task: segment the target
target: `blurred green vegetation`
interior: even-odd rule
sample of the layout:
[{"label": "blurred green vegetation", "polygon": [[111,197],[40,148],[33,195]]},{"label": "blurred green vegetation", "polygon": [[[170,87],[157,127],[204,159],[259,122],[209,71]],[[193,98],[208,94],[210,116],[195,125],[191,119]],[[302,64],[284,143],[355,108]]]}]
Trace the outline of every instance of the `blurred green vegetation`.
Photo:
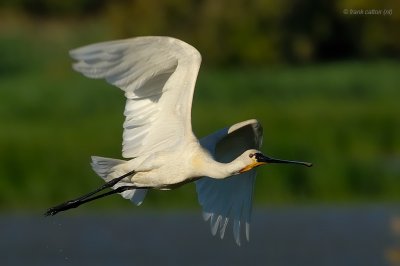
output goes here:
[{"label": "blurred green vegetation", "polygon": [[[351,8],[360,1],[339,1],[327,7],[321,4],[315,10],[305,4],[299,6],[296,13],[290,1],[281,1],[279,8],[261,1],[253,1],[248,10],[243,7],[245,1],[233,1],[226,9],[227,1],[164,1],[163,8],[155,8],[161,1],[70,1],[19,1],[4,1],[0,10],[0,210],[27,209],[42,209],[87,192],[102,183],[89,166],[90,155],[120,158],[124,100],[122,92],[100,80],[89,80],[72,71],[67,51],[73,48],[98,41],[135,35],[170,35],[182,38],[198,47],[204,58],[197,85],[192,114],[195,133],[200,137],[220,128],[250,118],[258,118],[263,124],[265,133],[263,151],[271,156],[314,162],[314,168],[274,166],[260,168],[255,193],[256,204],[395,202],[400,200],[400,110],[398,103],[400,96],[400,64],[396,56],[399,50],[399,35],[393,34],[398,18],[394,13],[392,17],[351,18],[342,15],[341,8]],[[190,184],[172,192],[151,192],[144,203],[146,207],[169,206],[191,207],[198,205],[194,185]],[[130,202],[115,197],[90,204],[91,208],[103,208],[111,206],[131,207]],[[396,8],[396,1],[364,1],[367,6]],[[338,35],[341,23],[352,28],[347,33]],[[32,2],[41,3],[42,7],[32,8]],[[357,35],[356,39],[349,38],[350,32]],[[390,35],[381,36],[381,30]],[[316,23],[324,18],[331,20]]]},{"label": "blurred green vegetation", "polygon": [[[371,59],[384,57],[391,58],[398,55],[400,51],[400,2],[396,0],[341,0],[335,1],[301,0],[297,1],[287,0],[274,1],[256,0],[129,0],[71,0],[67,1],[49,0],[3,0],[0,5],[4,10],[15,11],[38,20],[51,19],[76,21],[83,24],[89,19],[101,20],[107,28],[107,35],[103,31],[103,36],[113,39],[145,35],[165,35],[180,38],[192,44],[203,52],[204,61],[220,65],[252,65],[279,64],[283,62],[300,63],[347,59]],[[391,11],[386,15],[346,15],[344,10],[372,10],[370,9]]]}]

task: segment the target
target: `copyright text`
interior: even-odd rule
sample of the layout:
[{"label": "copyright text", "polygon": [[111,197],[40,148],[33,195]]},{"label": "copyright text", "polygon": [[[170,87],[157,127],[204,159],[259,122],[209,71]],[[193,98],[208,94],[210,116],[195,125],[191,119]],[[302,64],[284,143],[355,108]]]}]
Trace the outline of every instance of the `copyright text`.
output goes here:
[{"label": "copyright text", "polygon": [[393,10],[391,9],[343,9],[343,14],[345,15],[349,15],[368,16],[390,16],[393,14]]}]

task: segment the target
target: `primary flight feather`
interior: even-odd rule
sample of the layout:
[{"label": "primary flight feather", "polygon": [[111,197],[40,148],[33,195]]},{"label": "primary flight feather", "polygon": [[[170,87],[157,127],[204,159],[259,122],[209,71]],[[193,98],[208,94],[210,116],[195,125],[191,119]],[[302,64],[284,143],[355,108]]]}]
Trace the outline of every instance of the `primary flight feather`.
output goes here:
[{"label": "primary flight feather", "polygon": [[[172,189],[189,182],[195,181],[199,202],[203,209],[203,217],[210,222],[212,235],[219,233],[222,239],[230,221],[232,225],[235,242],[240,245],[242,231],[249,240],[249,227],[251,214],[253,190],[256,173],[254,167],[269,163],[289,163],[311,166],[311,163],[275,159],[265,156],[259,151],[262,143],[262,127],[257,120],[248,120],[220,130],[199,140],[193,135],[191,123],[191,110],[193,94],[202,56],[194,47],[180,40],[169,37],[138,37],[129,39],[99,43],[72,50],[69,55],[76,60],[73,66],[75,70],[90,78],[103,79],[124,91],[126,98],[122,156],[129,160],[123,160],[92,156],[92,169],[107,182],[97,190],[49,209],[45,215],[53,215],[57,213],[105,196],[118,193],[138,205],[142,203],[148,189]],[[110,186],[114,190],[101,194],[96,194]]]}]

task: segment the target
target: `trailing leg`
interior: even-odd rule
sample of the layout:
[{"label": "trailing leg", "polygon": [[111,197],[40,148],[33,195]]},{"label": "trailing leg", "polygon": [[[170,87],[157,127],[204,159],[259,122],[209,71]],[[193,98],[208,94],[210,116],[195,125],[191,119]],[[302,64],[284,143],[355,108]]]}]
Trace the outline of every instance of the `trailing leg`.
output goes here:
[{"label": "trailing leg", "polygon": [[114,190],[96,196],[90,197],[105,189],[113,187],[116,184],[126,177],[130,176],[135,174],[135,171],[131,171],[119,177],[113,179],[109,181],[97,189],[89,193],[75,199],[73,199],[51,208],[46,211],[45,216],[55,215],[59,212],[67,210],[73,208],[75,208],[87,202],[110,195],[117,193],[120,193],[126,190],[131,189],[136,189],[142,187],[128,186],[121,186]]}]

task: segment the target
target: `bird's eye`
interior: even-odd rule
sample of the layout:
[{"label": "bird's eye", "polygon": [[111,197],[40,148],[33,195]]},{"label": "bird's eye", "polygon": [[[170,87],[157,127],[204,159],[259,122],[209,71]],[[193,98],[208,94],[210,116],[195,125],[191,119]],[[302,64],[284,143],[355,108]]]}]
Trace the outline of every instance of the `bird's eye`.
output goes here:
[{"label": "bird's eye", "polygon": [[250,153],[249,156],[250,158],[254,157],[255,154],[254,153]]}]

